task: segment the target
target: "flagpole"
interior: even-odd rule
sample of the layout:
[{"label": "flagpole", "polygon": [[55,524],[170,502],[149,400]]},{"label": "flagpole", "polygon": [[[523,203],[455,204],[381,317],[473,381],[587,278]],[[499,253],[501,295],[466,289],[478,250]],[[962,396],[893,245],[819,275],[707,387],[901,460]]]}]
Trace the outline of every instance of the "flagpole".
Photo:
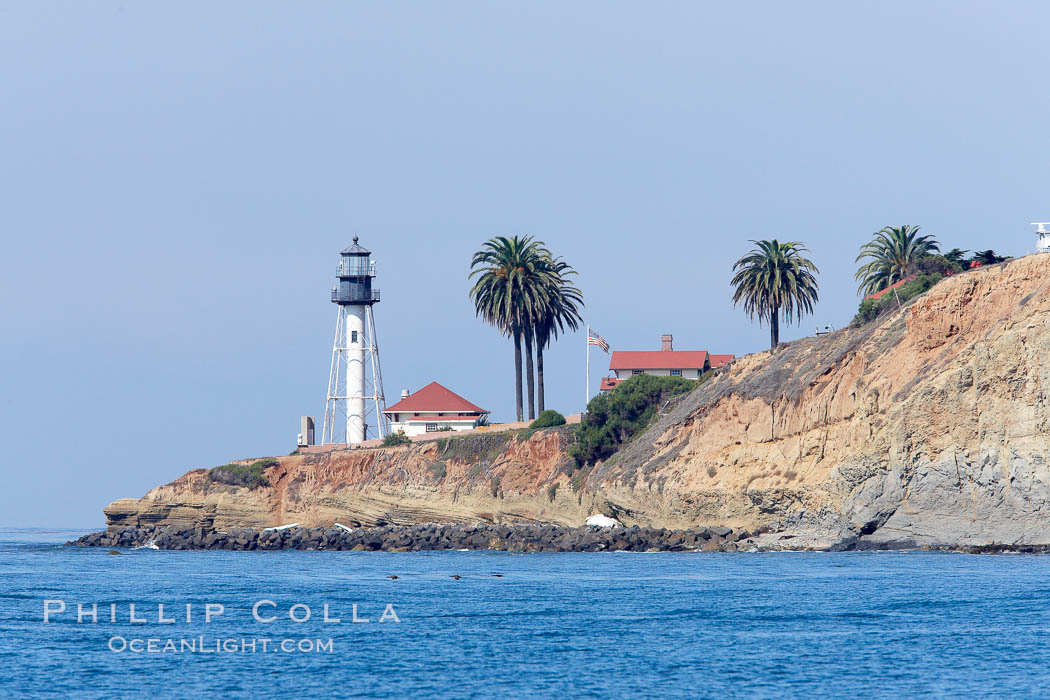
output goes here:
[{"label": "flagpole", "polygon": [[589,360],[590,338],[590,328],[588,324],[585,341],[586,343],[586,393],[583,413],[586,413],[587,404],[589,401],[590,394],[589,389]]}]

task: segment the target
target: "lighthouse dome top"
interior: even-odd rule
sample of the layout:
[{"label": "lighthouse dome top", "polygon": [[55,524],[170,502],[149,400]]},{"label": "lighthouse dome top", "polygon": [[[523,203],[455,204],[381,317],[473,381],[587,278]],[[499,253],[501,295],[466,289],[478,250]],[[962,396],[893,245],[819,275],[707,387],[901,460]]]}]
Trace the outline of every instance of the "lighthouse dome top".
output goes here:
[{"label": "lighthouse dome top", "polygon": [[341,251],[341,255],[363,255],[365,256],[370,255],[370,251],[364,248],[358,244],[359,237],[355,235],[353,238],[353,242],[351,246]]}]

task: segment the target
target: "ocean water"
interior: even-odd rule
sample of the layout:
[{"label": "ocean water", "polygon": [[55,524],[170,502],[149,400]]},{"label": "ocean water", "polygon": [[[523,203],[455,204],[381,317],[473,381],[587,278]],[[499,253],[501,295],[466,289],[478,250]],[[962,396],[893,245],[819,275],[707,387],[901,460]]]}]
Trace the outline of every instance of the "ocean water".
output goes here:
[{"label": "ocean water", "polygon": [[[378,698],[544,697],[905,696],[1050,695],[1050,557],[909,552],[859,553],[587,553],[519,555],[495,552],[378,553],[344,552],[171,552],[137,548],[115,557],[104,550],[61,546],[82,531],[0,531],[0,697],[355,697]],[[98,622],[77,619],[77,604],[98,606]],[[64,602],[66,610],[44,617],[45,600]],[[224,608],[205,623],[206,604]],[[158,622],[158,603],[174,622]],[[129,622],[131,603],[144,622]]]}]

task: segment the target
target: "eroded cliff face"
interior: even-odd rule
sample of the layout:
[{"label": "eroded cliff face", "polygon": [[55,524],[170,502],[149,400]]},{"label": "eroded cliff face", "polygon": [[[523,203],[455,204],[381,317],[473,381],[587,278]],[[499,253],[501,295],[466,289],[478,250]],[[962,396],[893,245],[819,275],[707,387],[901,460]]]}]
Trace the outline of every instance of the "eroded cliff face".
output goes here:
[{"label": "eroded cliff face", "polygon": [[154,523],[265,526],[294,522],[310,525],[472,521],[538,521],[577,525],[597,511],[626,522],[680,528],[706,524],[773,531],[765,537],[783,546],[822,547],[845,543],[938,545],[1050,543],[1050,480],[1045,358],[1050,355],[1050,255],[1029,257],[950,278],[882,322],[787,344],[776,351],[745,356],[670,407],[647,431],[610,460],[585,473],[576,472],[564,453],[572,434],[566,427],[523,436],[496,434],[388,449],[354,450],[282,458],[266,473],[273,487],[249,489],[210,484],[200,469],[137,499],[125,499],[105,508],[111,525]]},{"label": "eroded cliff face", "polygon": [[623,494],[639,494],[645,485],[660,483],[665,510],[671,517],[770,525],[796,537],[800,546],[819,546],[860,536],[864,541],[925,544],[1050,543],[1048,446],[1047,373],[1043,359],[1050,350],[1050,256],[1034,256],[946,280],[893,316],[876,325],[792,343],[775,352],[744,357],[728,372],[688,396],[652,429],[594,474],[602,483],[620,485]]},{"label": "eroded cliff face", "polygon": [[571,427],[532,432],[489,433],[389,448],[341,450],[284,457],[264,472],[272,487],[248,488],[212,483],[205,469],[194,470],[167,485],[153,489],[142,499],[122,499],[104,508],[110,526],[162,524],[212,527],[221,530],[239,526],[265,527],[296,522],[304,526],[408,524],[419,522],[549,522],[578,525],[586,515],[583,499],[566,495],[573,461],[564,453],[571,436]]}]

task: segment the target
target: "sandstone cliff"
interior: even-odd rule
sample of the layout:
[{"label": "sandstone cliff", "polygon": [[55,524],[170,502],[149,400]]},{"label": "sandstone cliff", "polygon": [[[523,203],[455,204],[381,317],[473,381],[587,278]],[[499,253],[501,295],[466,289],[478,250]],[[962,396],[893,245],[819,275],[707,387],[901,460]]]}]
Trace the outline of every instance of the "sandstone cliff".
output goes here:
[{"label": "sandstone cliff", "polygon": [[711,525],[770,530],[766,541],[789,547],[1050,543],[1050,481],[1046,368],[1042,358],[1050,353],[1050,256],[1032,256],[947,279],[893,315],[868,326],[786,344],[776,351],[746,356],[668,408],[649,429],[611,459],[589,471],[577,472],[565,453],[572,429],[553,429],[532,434],[492,434],[386,449],[350,450],[282,458],[266,474],[272,486],[252,490],[209,483],[204,470],[193,471],[139,499],[121,499],[105,509],[111,526],[153,523],[260,526],[299,522],[305,525],[399,523],[434,521],[537,521],[576,525],[597,511],[626,522],[677,528]]}]

